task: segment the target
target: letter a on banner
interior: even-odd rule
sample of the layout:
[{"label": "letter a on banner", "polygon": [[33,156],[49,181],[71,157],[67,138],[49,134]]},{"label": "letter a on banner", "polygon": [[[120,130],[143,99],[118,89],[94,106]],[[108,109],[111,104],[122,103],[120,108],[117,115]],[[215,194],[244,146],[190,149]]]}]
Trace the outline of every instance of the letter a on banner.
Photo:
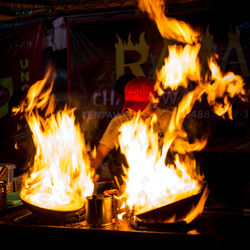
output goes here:
[{"label": "letter a on banner", "polygon": [[[246,61],[241,47],[240,40],[240,31],[238,27],[236,29],[236,34],[232,33],[234,32],[229,32],[229,43],[223,58],[222,61],[221,68],[224,72],[227,64],[239,64],[241,69],[242,75],[244,76],[248,76],[249,74],[249,73]],[[238,59],[238,61],[228,62],[229,57],[231,52],[234,48],[235,49]]]}]

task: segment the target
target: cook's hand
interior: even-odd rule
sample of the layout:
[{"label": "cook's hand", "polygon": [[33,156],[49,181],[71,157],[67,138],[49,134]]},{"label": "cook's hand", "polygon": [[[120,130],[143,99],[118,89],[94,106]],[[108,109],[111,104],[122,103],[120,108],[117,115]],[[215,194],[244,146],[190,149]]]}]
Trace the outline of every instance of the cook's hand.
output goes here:
[{"label": "cook's hand", "polygon": [[99,180],[100,176],[96,173],[95,169],[91,167],[90,170],[90,176],[93,183],[97,182]]},{"label": "cook's hand", "polygon": [[100,179],[100,175],[95,172],[93,176],[92,175],[92,179],[93,183],[99,182],[97,181]]}]

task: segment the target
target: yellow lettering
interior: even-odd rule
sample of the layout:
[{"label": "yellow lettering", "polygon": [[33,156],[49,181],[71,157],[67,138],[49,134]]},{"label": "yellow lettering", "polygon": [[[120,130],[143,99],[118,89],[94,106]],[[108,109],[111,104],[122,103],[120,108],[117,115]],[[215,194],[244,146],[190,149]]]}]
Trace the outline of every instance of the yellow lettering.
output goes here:
[{"label": "yellow lettering", "polygon": [[19,65],[20,63],[20,68],[23,69],[24,69],[28,68],[29,64],[29,62],[27,58],[23,59],[25,60],[21,59],[20,58]]},{"label": "yellow lettering", "polygon": [[[226,65],[229,64],[239,64],[241,69],[242,75],[245,76],[249,75],[249,73],[245,58],[241,47],[240,40],[240,32],[238,26],[236,29],[236,34],[232,33],[234,32],[229,32],[229,43],[222,60],[221,67],[222,71],[225,71],[226,69]],[[228,62],[229,56],[233,48],[234,49],[235,49],[238,59],[238,61]]]},{"label": "yellow lettering", "polygon": [[21,72],[21,82],[28,81],[29,81],[29,72]]},{"label": "yellow lettering", "polygon": [[[121,75],[125,74],[125,67],[129,67],[132,73],[137,76],[143,76],[145,75],[141,67],[142,64],[145,63],[148,58],[149,54],[149,47],[145,40],[145,36],[144,38],[145,33],[144,32],[140,35],[139,39],[139,43],[134,45],[131,40],[131,34],[129,34],[128,41],[127,43],[122,41],[120,37],[117,34],[117,38],[118,42],[115,44],[116,50],[116,76],[118,79]],[[141,56],[139,60],[135,62],[125,63],[125,51],[134,51],[138,52]]]},{"label": "yellow lettering", "polygon": [[29,85],[28,84],[24,84],[21,88],[22,91],[24,91],[28,89],[29,89]]}]

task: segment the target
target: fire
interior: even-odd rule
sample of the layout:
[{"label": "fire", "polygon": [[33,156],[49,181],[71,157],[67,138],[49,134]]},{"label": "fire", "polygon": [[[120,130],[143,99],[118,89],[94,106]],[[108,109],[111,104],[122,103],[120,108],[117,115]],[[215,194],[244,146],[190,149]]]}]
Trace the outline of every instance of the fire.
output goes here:
[{"label": "fire", "polygon": [[[213,106],[214,111],[216,114],[221,116],[228,112],[228,118],[233,119],[232,114],[232,106],[229,99],[235,97],[233,96],[238,96],[243,102],[245,94],[244,84],[245,85],[242,77],[231,72],[228,72],[224,75],[220,70],[219,66],[216,62],[215,58],[209,58],[208,64],[212,74],[212,78],[213,84],[210,84],[206,90],[208,103]],[[223,98],[223,102],[216,102],[216,98]]]},{"label": "fire", "polygon": [[37,82],[30,87],[26,100],[22,104],[19,109],[14,110],[14,112],[24,112],[27,121],[32,132],[34,142],[36,149],[36,153],[32,162],[30,162],[31,167],[29,172],[23,178],[23,184],[20,193],[20,197],[25,201],[36,206],[54,210],[70,211],[80,209],[84,204],[86,196],[91,195],[93,188],[93,184],[90,177],[90,163],[84,139],[79,126],[75,124],[74,110],[66,108],[54,113],[54,98],[51,93],[55,77],[55,72],[50,68],[43,80]]},{"label": "fire", "polygon": [[139,0],[139,8],[142,10],[147,12],[150,18],[154,20],[156,23],[159,31],[162,36],[163,37],[172,39],[180,42],[184,42],[190,44],[197,42],[199,37],[199,33],[192,29],[191,26],[186,23],[182,21],[177,20],[174,18],[170,18],[165,15],[165,5],[164,0]]},{"label": "fire", "polygon": [[180,147],[181,153],[188,152],[195,149],[202,149],[205,145],[205,141],[191,145],[185,140],[185,144],[181,144],[181,139],[176,139],[178,134],[175,130],[171,132],[171,123],[164,139],[164,143],[161,149],[159,142],[158,134],[153,130],[158,117],[154,116],[145,122],[138,113],[136,117],[122,125],[120,128],[121,133],[119,139],[122,152],[126,157],[129,167],[127,171],[125,196],[126,196],[126,203],[135,214],[140,214],[153,209],[160,207],[196,194],[200,192],[203,186],[203,176],[198,173],[195,160],[190,158],[188,154],[180,155],[176,154],[175,159],[175,164],[165,164],[165,158],[170,146],[176,140],[175,148],[179,148],[179,143],[184,147]]},{"label": "fire", "polygon": [[[196,81],[201,78],[200,73],[201,73],[199,60],[198,59],[198,55],[201,45],[199,43],[193,46],[189,45],[184,46],[179,45],[179,46],[175,45],[169,46],[169,56],[165,60],[164,65],[158,73],[157,71],[157,76],[156,89],[159,95],[162,95],[167,87],[171,88],[172,90],[176,90],[180,86],[187,88],[189,80]],[[178,67],[175,66],[178,65]]]},{"label": "fire", "polygon": [[[230,72],[225,74],[221,72],[216,62],[216,56],[210,56],[207,60],[208,72],[203,73],[199,53],[203,43],[199,40],[201,35],[184,22],[165,16],[164,0],[139,0],[139,7],[148,13],[151,19],[155,21],[161,34],[165,38],[176,40],[182,44],[174,45],[169,47],[169,55],[165,60],[165,64],[157,73],[157,79],[155,85],[155,90],[160,98],[168,88],[175,90],[182,85],[186,89],[191,81],[195,83],[193,88],[188,92],[173,110],[162,139],[155,130],[158,119],[156,115],[152,115],[144,119],[139,112],[136,117],[121,126],[119,140],[121,151],[126,157],[129,167],[126,171],[125,182],[126,186],[123,194],[129,207],[136,215],[177,201],[199,193],[203,190],[204,182],[204,177],[199,171],[192,153],[203,149],[206,145],[207,139],[203,138],[189,142],[187,133],[183,129],[183,123],[185,118],[191,111],[196,101],[201,99],[204,94],[216,114],[226,116],[232,119],[232,108],[231,99],[238,95],[242,100],[245,94],[243,78]],[[31,163],[30,171],[24,177],[20,195],[23,200],[34,205],[48,209],[69,211],[79,209],[84,205],[85,197],[91,195],[93,188],[91,177],[90,162],[84,138],[78,125],[75,124],[74,110],[66,108],[55,113],[54,106],[54,98],[51,94],[55,77],[55,73],[50,67],[44,79],[31,86],[25,101],[15,112],[23,112],[32,132],[34,143],[36,147],[36,155]],[[203,211],[209,190],[205,189],[199,203],[184,219],[188,222],[192,221],[197,215]],[[166,163],[167,154],[174,155],[174,163]],[[157,98],[153,98],[151,102],[158,102]]]},{"label": "fire", "polygon": [[[156,23],[160,33],[165,38],[172,39],[182,43],[178,45],[169,46],[169,53],[162,68],[157,73],[157,79],[155,85],[155,90],[159,97],[164,94],[165,90],[169,88],[175,90],[180,86],[187,88],[192,80],[194,87],[184,95],[178,106],[173,109],[170,121],[165,132],[162,145],[159,142],[158,133],[153,130],[154,126],[157,122],[157,117],[154,115],[145,120],[139,114],[130,121],[121,126],[119,139],[121,151],[126,157],[129,167],[126,173],[125,181],[126,185],[124,194],[128,206],[136,215],[174,202],[183,199],[201,192],[204,186],[204,176],[200,173],[195,160],[192,156],[192,152],[202,150],[206,145],[208,139],[204,138],[198,139],[191,143],[188,140],[188,135],[183,129],[183,123],[186,116],[191,112],[193,107],[197,100],[201,100],[202,96],[206,97],[209,104],[217,115],[224,115],[227,113],[229,118],[232,119],[232,108],[231,99],[236,96],[242,99],[245,94],[243,78],[230,72],[223,74],[216,62],[216,54],[207,58],[208,73],[203,71],[199,53],[203,43],[199,42],[200,34],[192,29],[189,25],[184,22],[171,18],[165,17],[164,0],[139,0],[139,6],[142,10],[147,12],[150,18]],[[188,222],[192,221],[196,216],[202,212],[209,192],[207,188],[205,188],[199,203],[184,219]],[[174,164],[166,164],[166,158],[169,153],[175,154]]]}]

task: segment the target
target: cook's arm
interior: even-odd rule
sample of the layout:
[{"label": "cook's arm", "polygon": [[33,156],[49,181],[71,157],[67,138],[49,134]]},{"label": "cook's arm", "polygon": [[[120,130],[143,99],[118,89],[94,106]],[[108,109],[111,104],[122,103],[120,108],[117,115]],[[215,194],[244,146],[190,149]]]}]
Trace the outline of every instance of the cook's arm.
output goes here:
[{"label": "cook's arm", "polygon": [[103,144],[101,144],[99,143],[97,147],[95,153],[94,150],[91,154],[91,159],[90,157],[91,162],[91,166],[95,171],[92,177],[92,180],[94,183],[98,181],[100,177],[96,172],[96,171],[102,163],[111,150],[111,149]]},{"label": "cook's arm", "polygon": [[110,148],[103,144],[101,144],[99,143],[96,149],[96,153],[92,153],[91,162],[91,167],[95,169],[96,170],[97,170],[104,160],[111,150]]}]

